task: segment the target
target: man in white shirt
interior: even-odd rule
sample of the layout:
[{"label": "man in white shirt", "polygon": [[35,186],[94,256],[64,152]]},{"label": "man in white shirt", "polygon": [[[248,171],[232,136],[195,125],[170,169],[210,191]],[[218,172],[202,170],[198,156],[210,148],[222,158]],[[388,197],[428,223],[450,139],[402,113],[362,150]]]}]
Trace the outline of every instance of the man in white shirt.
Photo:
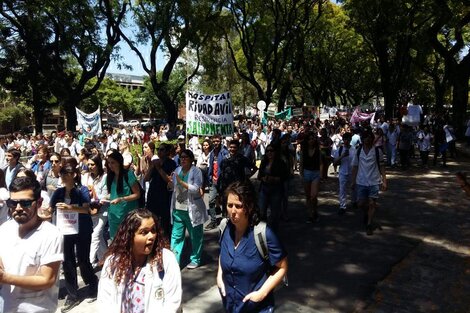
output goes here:
[{"label": "man in white shirt", "polygon": [[74,135],[72,131],[67,131],[64,138],[65,140],[64,148],[68,148],[70,151],[72,157],[78,158],[78,154],[79,154],[82,148],[82,147],[77,140],[74,139]]},{"label": "man in white shirt", "polygon": [[4,302],[4,307],[2,312],[7,313],[20,312],[37,313],[55,312],[58,304],[58,291],[59,287],[58,280],[60,264],[63,259],[63,237],[55,226],[43,220],[37,214],[42,202],[40,185],[36,180],[28,177],[17,177],[10,186],[10,198],[7,202],[11,219],[0,226],[0,238],[4,238],[0,242],[0,294]]},{"label": "man in white shirt", "polygon": [[335,150],[334,155],[334,165],[340,165],[339,174],[339,201],[340,207],[338,213],[339,215],[343,215],[346,211],[347,205],[347,197],[348,193],[350,193],[351,198],[351,202],[353,206],[356,204],[356,196],[355,192],[347,192],[349,188],[352,179],[351,175],[352,169],[351,164],[355,154],[355,148],[351,146],[350,142],[352,137],[351,133],[347,132],[342,136],[343,144],[339,149]]},{"label": "man in white shirt", "polygon": [[361,133],[361,140],[363,144],[354,155],[352,163],[352,189],[356,192],[358,201],[358,206],[364,209],[367,235],[373,235],[373,219],[375,212],[376,205],[379,195],[380,186],[383,192],[387,189],[387,183],[385,169],[381,161],[383,158],[383,154],[380,148],[374,147],[373,142],[375,137],[371,129],[367,128]]}]

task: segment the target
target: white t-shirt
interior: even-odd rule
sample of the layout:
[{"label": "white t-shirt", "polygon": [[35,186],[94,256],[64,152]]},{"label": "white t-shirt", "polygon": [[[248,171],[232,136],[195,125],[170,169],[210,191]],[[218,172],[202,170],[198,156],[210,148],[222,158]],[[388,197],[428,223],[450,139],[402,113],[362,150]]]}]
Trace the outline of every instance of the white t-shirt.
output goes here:
[{"label": "white t-shirt", "polygon": [[353,156],[352,166],[358,166],[358,170],[356,178],[356,184],[364,186],[370,186],[379,185],[382,183],[381,176],[379,168],[379,164],[377,164],[376,150],[378,150],[379,154],[379,160],[383,160],[383,154],[381,149],[375,149],[373,146],[366,155],[363,147],[360,152],[359,159],[357,156],[357,149],[354,153]]},{"label": "white t-shirt", "polygon": [[[18,223],[12,219],[0,226],[0,239],[0,255],[6,272],[11,274],[24,276],[37,274],[40,266],[63,260],[63,237],[55,226],[48,222],[44,222],[36,229],[23,238],[18,237]],[[33,313],[40,312],[55,312],[58,304],[58,298],[59,282],[57,278],[55,284],[51,288],[40,291],[35,291],[10,285],[1,285],[0,294],[4,301],[4,313],[17,312]]]},{"label": "white t-shirt", "polygon": [[342,175],[347,175],[351,174],[351,170],[352,168],[351,164],[355,154],[356,154],[356,151],[354,147],[347,148],[344,146],[341,147],[343,148],[339,147],[336,151],[334,151],[333,155],[334,159],[336,159],[340,157],[340,149],[341,151],[341,155],[343,155],[348,151],[350,156],[342,158],[341,161],[339,170],[339,174]]}]

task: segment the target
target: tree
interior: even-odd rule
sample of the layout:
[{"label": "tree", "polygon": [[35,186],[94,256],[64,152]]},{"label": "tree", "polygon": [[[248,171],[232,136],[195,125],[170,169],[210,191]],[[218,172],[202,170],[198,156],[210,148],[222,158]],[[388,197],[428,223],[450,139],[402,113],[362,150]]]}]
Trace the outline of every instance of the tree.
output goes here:
[{"label": "tree", "polygon": [[350,26],[350,21],[343,8],[331,3],[324,5],[322,15],[318,20],[315,29],[303,40],[305,47],[304,60],[297,80],[311,96],[314,104],[319,105],[337,106],[337,99],[343,106],[358,105],[365,103],[377,92],[378,74],[374,62],[373,56],[367,48],[361,37]]},{"label": "tree", "polygon": [[[79,103],[97,90],[104,77],[107,68],[111,60],[114,47],[120,40],[119,33],[116,29],[123,20],[127,5],[127,0],[121,4],[117,1],[103,0],[67,0],[58,2],[53,0],[37,1],[20,1],[4,0],[0,12],[2,18],[0,22],[9,31],[6,37],[11,38],[24,50],[25,61],[30,72],[26,76],[31,86],[35,86],[36,79],[47,84],[51,93],[55,96],[57,103],[65,109],[67,116],[67,128],[73,130],[77,122],[75,108]],[[35,107],[36,121],[42,112],[39,101],[33,100],[40,108]],[[86,88],[89,81],[96,77],[96,83],[90,88]]]},{"label": "tree", "polygon": [[[321,13],[321,7],[327,1],[317,0],[305,0],[295,1],[275,0],[271,1],[253,0],[229,0],[226,7],[228,11],[225,16],[224,31],[225,40],[228,46],[233,64],[239,76],[253,86],[256,90],[259,100],[263,100],[268,103],[272,103],[274,92],[279,91],[280,95],[277,109],[282,111],[287,94],[291,89],[295,72],[299,70],[303,55],[302,36],[312,30],[315,20]],[[318,8],[315,12],[314,7]]]},{"label": "tree", "polygon": [[417,32],[426,24],[426,18],[423,14],[426,10],[425,2],[417,0],[345,0],[345,7],[356,30],[361,34],[375,56],[380,75],[380,82],[385,104],[385,116],[390,119],[394,115],[401,93],[406,90],[405,85],[409,77],[412,60],[411,50],[415,41]]},{"label": "tree", "polygon": [[[79,108],[89,113],[95,111],[100,106],[102,112],[110,109],[113,111],[122,111],[124,116],[140,114],[142,113],[143,106],[140,97],[141,90],[129,90],[123,87],[119,86],[116,82],[109,78],[104,78],[100,86],[89,98],[83,100]],[[93,79],[89,82],[90,88],[96,84],[95,79]]]},{"label": "tree", "polygon": [[[199,49],[211,33],[220,10],[217,1],[205,0],[143,0],[131,4],[131,16],[136,29],[132,34],[127,34],[123,28],[119,30],[122,37],[138,57],[144,70],[149,75],[149,81],[156,96],[162,103],[167,115],[168,122],[173,126],[176,121],[178,100],[185,84],[196,74],[199,68]],[[186,79],[173,89],[169,86],[171,75],[179,59],[188,49],[196,52],[196,63],[191,65],[191,73],[187,75]],[[160,78],[157,72],[157,53],[160,48],[166,55],[166,62]],[[145,48],[141,49],[138,45],[146,45],[150,45],[150,51],[147,56],[143,52]]]},{"label": "tree", "polygon": [[430,41],[433,47],[439,55],[443,58],[445,65],[445,72],[453,88],[452,97],[452,117],[454,126],[458,129],[459,136],[463,134],[467,111],[469,91],[470,67],[470,53],[469,49],[470,31],[470,10],[468,5],[468,1],[455,0],[451,1],[433,0],[429,11],[431,22],[428,32]]}]

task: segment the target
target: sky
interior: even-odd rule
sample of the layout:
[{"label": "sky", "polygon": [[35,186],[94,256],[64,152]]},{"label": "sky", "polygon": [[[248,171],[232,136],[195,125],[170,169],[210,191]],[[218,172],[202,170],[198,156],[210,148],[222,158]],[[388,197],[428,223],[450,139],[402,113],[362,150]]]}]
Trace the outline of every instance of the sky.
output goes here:
[{"label": "sky", "polygon": [[[128,46],[125,42],[121,41],[119,45],[120,49],[119,53],[123,59],[117,62],[112,60],[108,68],[107,73],[113,73],[126,74],[137,75],[142,76],[147,75],[143,68],[139,58],[136,55]],[[157,54],[157,69],[159,70],[163,69],[164,63],[163,54],[160,50]],[[148,67],[149,65],[149,60],[148,56],[150,52],[149,46],[142,46],[138,48],[142,51]],[[132,70],[121,68],[123,69],[118,69],[118,63],[125,63],[128,65],[132,66]]]}]

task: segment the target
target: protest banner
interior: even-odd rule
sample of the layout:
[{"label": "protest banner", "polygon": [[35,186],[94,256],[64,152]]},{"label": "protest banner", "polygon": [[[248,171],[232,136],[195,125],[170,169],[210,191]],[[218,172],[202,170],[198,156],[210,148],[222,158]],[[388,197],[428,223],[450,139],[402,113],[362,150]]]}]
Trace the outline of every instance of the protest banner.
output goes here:
[{"label": "protest banner", "polygon": [[290,120],[292,117],[292,110],[293,109],[289,108],[288,109],[274,115],[275,119],[288,120]]},{"label": "protest banner", "polygon": [[302,108],[293,108],[292,112],[292,116],[296,117],[303,116],[303,112]]},{"label": "protest banner", "polygon": [[231,96],[229,92],[212,95],[207,95],[199,92],[187,91],[186,96],[186,133],[204,136],[212,136],[218,134],[224,136],[233,136],[234,128]]},{"label": "protest banner", "polygon": [[77,212],[65,212],[62,210],[57,210],[56,222],[56,226],[58,227],[60,231],[63,235],[67,235],[78,234],[79,228],[79,213]]},{"label": "protest banner", "polygon": [[100,107],[98,107],[98,109],[94,112],[90,114],[88,114],[76,108],[77,120],[77,125],[79,129],[87,130],[88,125],[91,129],[91,133],[94,134],[100,134],[102,131],[101,122]]}]

